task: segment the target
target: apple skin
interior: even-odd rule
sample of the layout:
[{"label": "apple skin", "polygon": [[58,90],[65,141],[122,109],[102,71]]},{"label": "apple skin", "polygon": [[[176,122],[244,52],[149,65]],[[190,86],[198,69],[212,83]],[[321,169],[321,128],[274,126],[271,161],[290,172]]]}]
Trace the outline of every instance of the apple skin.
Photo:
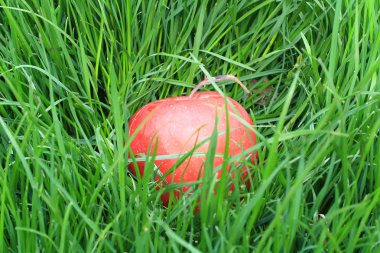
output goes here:
[{"label": "apple skin", "polygon": [[[188,152],[197,144],[208,138],[212,135],[215,126],[216,118],[218,116],[217,128],[218,134],[217,141],[216,154],[224,155],[226,142],[225,135],[226,127],[225,98],[217,92],[197,92],[192,97],[186,96],[173,97],[155,101],[144,106],[137,111],[131,118],[129,122],[129,135],[131,136],[142,123],[142,127],[130,144],[130,148],[133,154],[138,158],[138,154],[147,154],[150,146],[153,150],[152,139],[156,142],[157,146],[156,155],[160,155],[183,154]],[[238,155],[244,150],[250,148],[256,144],[256,138],[254,132],[241,123],[241,118],[250,125],[254,125],[249,115],[239,103],[231,98],[227,97],[234,107],[227,105],[229,121],[230,135],[228,152],[230,156]],[[170,174],[165,177],[166,182],[171,183],[191,182],[196,181],[203,176],[203,165],[205,161],[205,156],[190,156]],[[167,159],[163,160],[156,160],[155,164],[163,175],[175,164],[175,162],[179,159]],[[208,140],[204,144],[195,150],[196,153],[207,153],[209,144]],[[223,157],[215,157],[214,162],[214,168],[223,163]],[[144,175],[144,162],[137,162],[140,175]],[[169,200],[169,193],[164,193],[161,198],[166,207]],[[132,162],[128,167],[131,172],[136,176],[136,172]],[[257,155],[256,154],[249,154],[252,163]],[[187,191],[190,187],[183,187],[179,190],[183,193]],[[243,168],[242,178],[247,176],[246,168]],[[181,194],[177,191],[173,191],[177,199]],[[221,171],[219,169],[217,176],[219,179]],[[240,120],[235,117],[239,114]]]}]

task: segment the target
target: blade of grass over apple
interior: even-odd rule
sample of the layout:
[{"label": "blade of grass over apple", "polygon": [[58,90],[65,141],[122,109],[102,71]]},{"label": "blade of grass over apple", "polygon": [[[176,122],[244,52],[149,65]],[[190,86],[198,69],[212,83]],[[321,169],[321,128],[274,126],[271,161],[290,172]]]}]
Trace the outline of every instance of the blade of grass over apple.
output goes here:
[{"label": "blade of grass over apple", "polygon": [[[213,194],[213,190],[215,187],[214,182],[215,178],[214,169],[214,161],[216,153],[217,145],[218,129],[217,129],[219,118],[216,116],[215,120],[212,133],[210,137],[209,145],[205,160],[203,167],[203,176],[201,180],[202,187],[201,185],[200,213],[202,221],[207,224],[210,219],[209,215],[212,214],[209,208],[201,208],[204,207],[210,207],[210,201],[214,198]],[[230,131],[227,128],[226,131]]]}]

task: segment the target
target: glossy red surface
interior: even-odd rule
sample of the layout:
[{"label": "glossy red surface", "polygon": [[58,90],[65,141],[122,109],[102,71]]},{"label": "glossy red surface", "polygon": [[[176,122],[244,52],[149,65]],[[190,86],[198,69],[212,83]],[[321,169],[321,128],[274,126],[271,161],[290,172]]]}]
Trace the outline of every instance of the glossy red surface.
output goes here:
[{"label": "glossy red surface", "polygon": [[[141,127],[131,144],[130,147],[135,156],[139,158],[139,154],[147,154],[149,148],[153,144],[157,144],[157,156],[166,155],[184,154],[190,151],[195,146],[211,136],[216,122],[218,134],[216,151],[217,155],[223,156],[226,144],[226,125],[225,98],[216,92],[198,92],[191,99],[187,96],[174,97],[156,101],[148,104],[139,109],[131,118],[129,124],[130,132],[130,136]],[[228,153],[232,156],[240,154],[244,150],[250,148],[257,143],[254,132],[246,126],[253,126],[252,120],[249,115],[239,103],[229,97],[228,99],[232,103],[227,106],[228,110],[229,127],[230,131]],[[195,181],[203,175],[203,165],[205,161],[205,155],[208,151],[209,141],[207,141],[195,150],[198,155],[190,157],[165,178],[168,183],[174,182],[177,183],[182,182]],[[156,160],[155,162],[162,174],[168,171],[179,158],[170,158],[172,159]],[[214,164],[214,168],[223,163],[223,157],[215,157]],[[144,162],[138,162],[138,168],[141,175],[144,173]],[[164,204],[167,204],[169,195],[165,193],[162,197]],[[135,169],[131,163],[128,168],[136,175]],[[182,192],[186,191],[189,187],[182,187]],[[252,162],[255,156],[250,154]],[[220,176],[220,170],[217,175]]]}]

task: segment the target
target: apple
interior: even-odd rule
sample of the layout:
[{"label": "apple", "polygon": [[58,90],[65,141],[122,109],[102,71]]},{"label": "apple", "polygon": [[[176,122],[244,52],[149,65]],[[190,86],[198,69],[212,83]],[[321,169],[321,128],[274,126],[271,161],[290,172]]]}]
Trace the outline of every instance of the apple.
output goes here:
[{"label": "apple", "polygon": [[[215,168],[223,163],[223,156],[226,146],[226,131],[229,130],[229,140],[228,155],[233,156],[239,155],[256,144],[256,138],[252,129],[253,123],[247,111],[236,101],[217,92],[196,92],[198,88],[211,81],[205,80],[198,85],[189,96],[172,97],[152,102],[142,107],[129,120],[129,136],[135,135],[130,145],[130,149],[136,158],[151,153],[156,144],[156,156],[172,156],[167,159],[158,159],[153,161],[163,176],[179,159],[176,154],[186,154],[198,145],[194,152],[199,155],[190,156],[181,164],[165,177],[165,181],[169,184],[174,183],[193,182],[199,180],[203,175],[204,164],[210,141],[208,141],[216,127],[218,133],[217,138],[216,155],[213,164]],[[136,169],[133,163],[128,164],[129,170],[135,175],[138,168],[140,175],[144,174],[145,161],[138,161]],[[234,76],[225,75],[216,77],[213,81],[230,80],[236,80]],[[178,191],[173,191],[177,199],[190,188],[183,187]],[[164,205],[168,205],[170,193],[164,193],[161,198]],[[256,156],[252,152],[244,156],[253,162]],[[243,168],[242,178],[247,177],[246,168]],[[229,128],[227,128],[226,107],[228,111],[227,115]],[[220,169],[216,174],[219,179],[221,175]]]}]

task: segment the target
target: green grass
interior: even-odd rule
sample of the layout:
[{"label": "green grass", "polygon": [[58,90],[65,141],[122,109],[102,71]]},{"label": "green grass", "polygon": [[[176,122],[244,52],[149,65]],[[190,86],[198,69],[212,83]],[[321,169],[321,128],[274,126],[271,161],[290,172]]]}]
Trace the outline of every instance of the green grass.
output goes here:
[{"label": "green grass", "polygon": [[[380,248],[380,157],[380,2],[376,0],[250,1],[88,1],[61,0],[53,1],[26,1],[0,0],[0,250],[6,252],[183,252],[294,252],[378,252]],[[228,184],[215,195],[210,194],[215,184],[211,174],[202,180],[203,186],[185,200],[192,206],[196,205],[198,196],[202,199],[200,213],[195,213],[180,202],[164,208],[159,197],[167,188],[156,190],[151,173],[136,181],[128,171],[128,119],[141,106],[157,99],[186,94],[206,75],[214,76],[227,73],[238,76],[253,92],[247,97],[239,86],[228,83],[219,84],[221,91],[243,104],[254,120],[258,138],[259,161],[256,165],[248,164],[255,180],[250,190],[241,188],[228,195]],[[263,89],[273,86],[264,106],[260,105]],[[212,163],[212,149],[207,159],[209,168]],[[249,84],[252,79],[259,80],[255,85]],[[153,160],[147,169],[153,172]]]}]

